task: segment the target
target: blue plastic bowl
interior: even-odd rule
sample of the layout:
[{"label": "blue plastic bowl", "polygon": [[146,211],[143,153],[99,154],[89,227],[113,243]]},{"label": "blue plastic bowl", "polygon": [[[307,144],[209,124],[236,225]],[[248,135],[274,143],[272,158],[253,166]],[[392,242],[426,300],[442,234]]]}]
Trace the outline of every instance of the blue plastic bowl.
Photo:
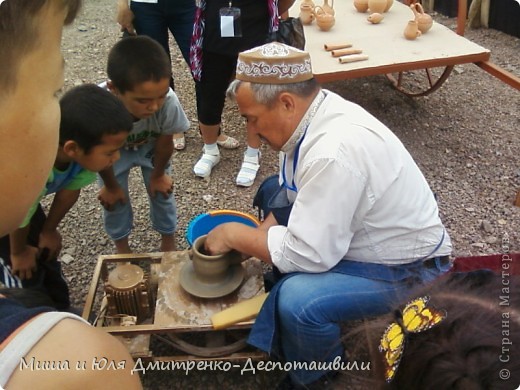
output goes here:
[{"label": "blue plastic bowl", "polygon": [[233,222],[243,223],[244,224],[253,227],[257,227],[259,223],[258,219],[251,215],[237,211],[229,210],[216,210],[201,214],[198,215],[191,220],[188,226],[186,234],[186,238],[190,247],[197,238],[208,233],[217,226],[224,223]]}]

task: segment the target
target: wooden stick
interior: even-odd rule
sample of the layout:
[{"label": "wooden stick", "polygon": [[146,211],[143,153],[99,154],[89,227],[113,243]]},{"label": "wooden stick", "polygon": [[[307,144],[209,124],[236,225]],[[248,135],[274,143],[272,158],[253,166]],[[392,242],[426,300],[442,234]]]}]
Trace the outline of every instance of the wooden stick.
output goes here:
[{"label": "wooden stick", "polygon": [[352,46],[352,44],[350,43],[343,43],[339,44],[324,44],[324,49],[327,51],[335,50],[340,49],[348,48]]},{"label": "wooden stick", "polygon": [[354,54],[356,55],[348,55],[341,57],[338,58],[338,59],[341,64],[346,63],[354,62],[359,61],[367,60],[368,59],[368,55]]},{"label": "wooden stick", "polygon": [[343,49],[341,50],[335,50],[331,51],[332,58],[333,57],[338,57],[347,55],[358,54],[362,53],[362,50],[360,49]]}]

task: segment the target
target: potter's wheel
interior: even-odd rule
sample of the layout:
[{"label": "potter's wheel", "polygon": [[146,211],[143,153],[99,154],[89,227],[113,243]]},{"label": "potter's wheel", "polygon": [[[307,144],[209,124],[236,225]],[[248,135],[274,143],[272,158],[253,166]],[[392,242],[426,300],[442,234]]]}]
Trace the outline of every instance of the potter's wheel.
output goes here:
[{"label": "potter's wheel", "polygon": [[180,284],[183,289],[192,295],[203,298],[215,298],[224,296],[232,292],[240,286],[244,278],[245,272],[243,267],[239,264],[235,265],[231,265],[228,269],[227,273],[223,280],[215,283],[207,283],[200,280],[195,273],[192,262],[188,261],[183,267],[180,272]]}]

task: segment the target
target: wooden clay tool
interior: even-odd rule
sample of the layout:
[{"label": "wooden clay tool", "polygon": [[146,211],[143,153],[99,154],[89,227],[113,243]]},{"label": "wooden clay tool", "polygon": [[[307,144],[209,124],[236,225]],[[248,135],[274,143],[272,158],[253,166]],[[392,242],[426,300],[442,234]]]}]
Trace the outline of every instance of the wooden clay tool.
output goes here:
[{"label": "wooden clay tool", "polygon": [[336,44],[324,44],[324,48],[326,51],[330,51],[340,49],[348,48],[352,46],[352,44],[350,43],[340,43]]},{"label": "wooden clay tool", "polygon": [[338,50],[332,50],[331,53],[332,57],[337,57],[355,54],[359,54],[363,52],[362,51],[361,49],[342,49]]},{"label": "wooden clay tool", "polygon": [[368,59],[368,55],[356,54],[352,55],[348,55],[340,57],[338,59],[341,64],[346,63],[361,61],[366,60]]}]

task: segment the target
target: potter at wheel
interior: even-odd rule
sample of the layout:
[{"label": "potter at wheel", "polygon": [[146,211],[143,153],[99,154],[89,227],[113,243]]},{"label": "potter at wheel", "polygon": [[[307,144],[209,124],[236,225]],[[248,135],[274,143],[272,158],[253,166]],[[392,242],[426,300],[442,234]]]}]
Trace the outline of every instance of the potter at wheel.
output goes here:
[{"label": "potter at wheel", "polygon": [[241,264],[242,258],[238,252],[232,252],[222,255],[208,255],[203,252],[204,244],[206,237],[205,235],[196,239],[193,245],[192,253],[190,257],[192,261],[185,264],[180,273],[180,284],[183,289],[194,296],[205,298],[215,298],[224,296],[232,292],[239,287],[244,278],[245,272]]}]

